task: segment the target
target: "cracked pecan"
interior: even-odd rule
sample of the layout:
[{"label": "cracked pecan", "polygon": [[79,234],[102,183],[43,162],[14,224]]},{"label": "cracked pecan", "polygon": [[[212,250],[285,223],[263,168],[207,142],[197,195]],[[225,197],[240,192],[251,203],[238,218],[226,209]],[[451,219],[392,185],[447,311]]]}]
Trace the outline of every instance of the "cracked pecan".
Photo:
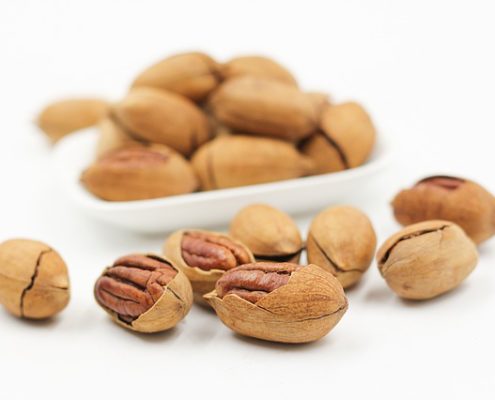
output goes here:
[{"label": "cracked pecan", "polygon": [[451,221],[459,225],[475,243],[479,244],[495,235],[495,197],[479,184],[463,178],[448,176],[431,176],[421,180],[411,187],[400,191],[393,199],[392,204],[394,215],[397,221],[404,226],[406,226],[423,221],[434,220],[444,220]]},{"label": "cracked pecan", "polygon": [[70,297],[69,279],[66,264],[56,251],[44,243],[26,239],[14,239],[0,243],[0,304],[4,305],[8,311],[19,317],[34,319],[48,318],[58,313],[68,304]]},{"label": "cracked pecan", "polygon": [[307,240],[307,251],[308,261],[321,267],[332,273],[340,282],[344,288],[350,287],[358,282],[369,267],[373,259],[376,245],[376,235],[370,220],[365,214],[358,209],[348,206],[332,206],[320,212],[311,223]]},{"label": "cracked pecan", "polygon": [[461,228],[452,222],[437,220],[423,222],[408,226],[389,238],[381,247],[377,254],[378,267],[381,274],[391,289],[402,298],[417,300],[430,299],[455,288],[470,274],[477,264],[477,252],[474,243],[469,239]]},{"label": "cracked pecan", "polygon": [[262,262],[243,265],[225,273],[217,282],[216,289],[218,296],[222,298],[228,294],[234,294],[250,302],[255,303],[269,293],[282,286],[287,284],[292,273],[301,268],[299,265],[290,263],[273,263]]},{"label": "cracked pecan", "polygon": [[216,288],[203,297],[212,306],[222,322],[237,333],[266,340],[288,343],[303,343],[319,339],[330,331],[338,322],[347,309],[347,301],[341,284],[332,274],[313,264],[302,266],[292,263],[279,263],[259,262],[241,266],[226,272],[216,283]]},{"label": "cracked pecan", "polygon": [[208,271],[214,269],[229,270],[239,265],[249,263],[251,260],[250,256],[244,248],[227,237],[211,233],[195,231],[197,232],[186,232],[182,238],[181,247],[182,257],[189,267],[196,267]]},{"label": "cracked pecan", "polygon": [[137,254],[120,257],[113,265],[105,270],[104,274],[98,279],[95,285],[95,296],[100,305],[117,313],[122,321],[130,323],[152,307],[163,295],[164,289],[177,274],[176,270],[164,260],[154,256]]},{"label": "cracked pecan", "polygon": [[447,176],[433,176],[431,177],[425,178],[416,183],[416,187],[434,186],[440,188],[448,190],[454,190],[460,187],[466,180],[460,178]]}]

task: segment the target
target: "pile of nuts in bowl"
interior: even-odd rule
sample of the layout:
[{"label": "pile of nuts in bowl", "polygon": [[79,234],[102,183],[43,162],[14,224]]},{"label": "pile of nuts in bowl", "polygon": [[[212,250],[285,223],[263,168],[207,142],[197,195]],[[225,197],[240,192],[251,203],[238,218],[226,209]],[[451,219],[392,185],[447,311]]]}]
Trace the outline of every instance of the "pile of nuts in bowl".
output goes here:
[{"label": "pile of nuts in bowl", "polygon": [[[196,229],[183,229],[171,234],[165,241],[162,254],[132,254],[121,257],[103,271],[96,281],[93,292],[96,301],[119,325],[135,331],[147,333],[163,331],[173,327],[187,315],[194,301],[204,306],[211,306],[224,324],[237,333],[265,340],[287,343],[302,343],[314,341],[326,335],[340,320],[348,309],[348,302],[344,290],[356,284],[368,269],[375,255],[377,239],[372,224],[363,212],[351,206],[332,206],[317,214],[311,223],[305,243],[295,222],[284,212],[264,204],[253,204],[240,210],[231,222],[229,234]],[[397,221],[406,226],[385,240],[376,254],[377,267],[390,289],[403,299],[427,300],[451,291],[461,284],[474,269],[478,261],[477,245],[495,235],[495,197],[479,185],[466,179],[444,176],[435,176],[421,180],[411,188],[400,192],[394,199],[392,205]],[[67,266],[57,252],[41,242],[15,238],[0,244],[0,302],[13,314],[20,317],[38,319],[51,317],[61,311],[69,302],[69,283]],[[304,250],[310,265],[299,265],[299,258]]]},{"label": "pile of nuts in bowl", "polygon": [[205,53],[181,53],[167,58],[148,68],[136,77],[125,97],[113,105],[101,99],[68,99],[51,104],[42,111],[38,118],[38,126],[54,141],[78,129],[98,124],[100,134],[94,162],[82,173],[81,182],[96,197],[109,201],[124,201],[157,198],[203,190],[221,189],[283,180],[339,171],[359,166],[367,160],[375,143],[376,131],[370,118],[362,106],[354,102],[332,104],[325,93],[301,91],[292,74],[284,67],[270,58],[259,56],[241,56],[220,64]]}]

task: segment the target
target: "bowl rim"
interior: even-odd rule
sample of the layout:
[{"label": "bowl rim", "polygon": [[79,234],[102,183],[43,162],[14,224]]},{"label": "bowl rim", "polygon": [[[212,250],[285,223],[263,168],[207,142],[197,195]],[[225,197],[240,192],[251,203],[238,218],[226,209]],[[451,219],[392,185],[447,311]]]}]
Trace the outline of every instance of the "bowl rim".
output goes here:
[{"label": "bowl rim", "polygon": [[[220,201],[248,195],[265,194],[280,191],[294,189],[294,185],[299,189],[323,184],[338,183],[367,175],[379,170],[387,164],[391,158],[389,150],[389,139],[379,134],[370,158],[366,163],[360,166],[346,170],[318,175],[309,176],[279,181],[258,184],[239,187],[196,192],[154,199],[113,202],[102,200],[97,198],[87,191],[79,181],[74,179],[70,187],[66,188],[73,199],[83,207],[106,212],[132,210],[140,210],[161,207],[169,207],[207,202],[213,200]],[[81,141],[96,142],[97,134],[97,127],[90,127],[71,134],[58,141],[54,148],[56,169],[63,169],[65,164],[61,161],[66,159],[68,152],[79,146]]]}]

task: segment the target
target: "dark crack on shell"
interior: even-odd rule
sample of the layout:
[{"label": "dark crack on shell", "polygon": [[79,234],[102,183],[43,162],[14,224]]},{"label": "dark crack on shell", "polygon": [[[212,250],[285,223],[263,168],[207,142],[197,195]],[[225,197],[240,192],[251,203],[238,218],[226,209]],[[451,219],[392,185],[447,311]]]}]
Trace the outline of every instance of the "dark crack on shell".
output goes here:
[{"label": "dark crack on shell", "polygon": [[433,229],[425,229],[415,232],[408,234],[397,239],[390,247],[379,261],[379,265],[385,264],[390,256],[390,255],[393,250],[400,242],[416,237],[426,234],[433,233],[433,232],[442,231],[450,226],[451,225],[443,225],[439,227]]},{"label": "dark crack on shell", "polygon": [[41,261],[44,255],[49,253],[53,250],[50,247],[49,249],[42,251],[39,255],[32,275],[29,283],[23,290],[20,299],[20,312],[21,316],[24,316],[24,301],[25,297],[30,290],[31,290],[35,283],[36,279],[37,278]]}]

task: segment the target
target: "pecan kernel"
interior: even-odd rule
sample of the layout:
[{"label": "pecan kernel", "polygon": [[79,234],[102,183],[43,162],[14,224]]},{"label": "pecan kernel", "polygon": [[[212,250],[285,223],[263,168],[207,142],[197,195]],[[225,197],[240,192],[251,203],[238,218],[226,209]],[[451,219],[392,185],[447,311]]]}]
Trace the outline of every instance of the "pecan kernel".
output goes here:
[{"label": "pecan kernel", "polygon": [[103,306],[117,313],[121,320],[130,323],[152,307],[164,293],[164,288],[175,276],[177,272],[173,267],[160,258],[149,255],[130,255],[117,259],[111,267],[107,268],[103,275],[98,279],[95,285],[95,295],[98,302]]},{"label": "pecan kernel", "polygon": [[290,263],[274,263],[260,262],[243,265],[225,273],[217,282],[216,287],[217,295],[221,298],[229,294],[234,294],[250,302],[255,303],[271,292],[287,284],[292,273],[301,268],[299,265]]},{"label": "pecan kernel", "polygon": [[181,247],[182,257],[189,267],[196,267],[208,271],[214,269],[229,270],[239,265],[245,264],[250,262],[250,256],[243,247],[226,237],[214,234],[203,232],[186,232],[182,238]]},{"label": "pecan kernel", "polygon": [[447,190],[455,190],[465,182],[463,179],[455,177],[445,176],[432,176],[421,180],[415,185],[420,187],[423,186],[433,186],[441,188]]}]

